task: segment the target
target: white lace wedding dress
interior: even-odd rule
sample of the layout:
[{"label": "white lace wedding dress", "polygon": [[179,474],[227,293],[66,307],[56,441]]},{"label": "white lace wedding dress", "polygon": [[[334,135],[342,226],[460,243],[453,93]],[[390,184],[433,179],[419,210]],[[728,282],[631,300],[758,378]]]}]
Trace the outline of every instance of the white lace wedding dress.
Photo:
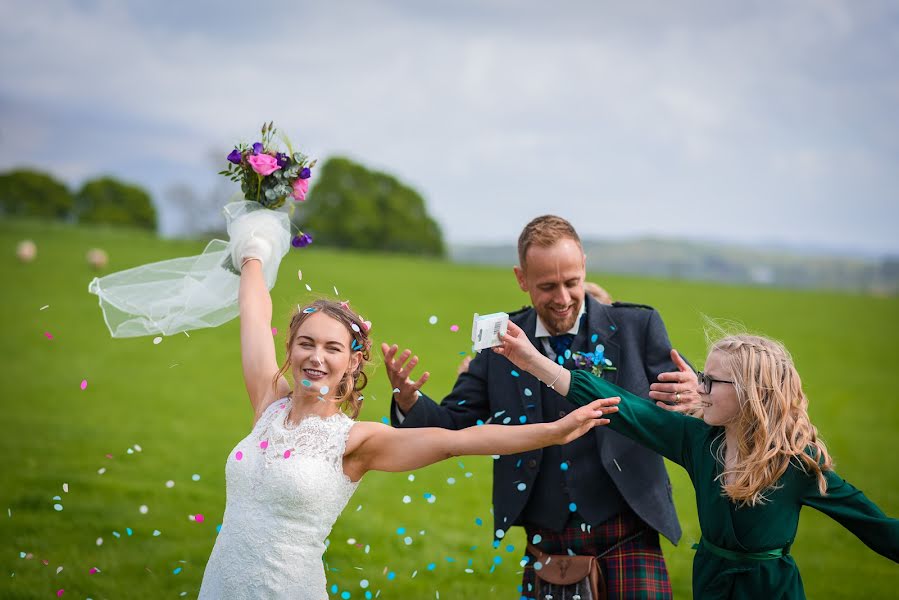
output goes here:
[{"label": "white lace wedding dress", "polygon": [[234,447],[226,463],[226,506],[222,526],[205,570],[199,598],[211,600],[234,599],[281,599],[324,600],[328,598],[322,557],[331,528],[357,487],[344,473],[342,461],[348,433],[355,422],[342,413],[325,418],[310,415],[293,428],[286,423],[292,401],[283,398],[268,407],[249,435]]}]

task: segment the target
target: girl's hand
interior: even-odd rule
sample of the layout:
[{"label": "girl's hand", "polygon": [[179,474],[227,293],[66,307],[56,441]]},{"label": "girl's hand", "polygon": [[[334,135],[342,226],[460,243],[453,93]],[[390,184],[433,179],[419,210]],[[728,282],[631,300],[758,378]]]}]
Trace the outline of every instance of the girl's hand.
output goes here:
[{"label": "girl's hand", "polygon": [[500,341],[500,345],[493,347],[493,351],[505,357],[518,367],[526,371],[530,372],[536,363],[542,356],[523,331],[523,330],[509,320],[507,328],[507,333],[499,336]]},{"label": "girl's hand", "polygon": [[571,412],[563,418],[553,423],[558,429],[555,443],[560,445],[568,443],[580,437],[595,427],[610,424],[610,419],[601,417],[618,411],[619,396],[602,399],[598,399]]}]

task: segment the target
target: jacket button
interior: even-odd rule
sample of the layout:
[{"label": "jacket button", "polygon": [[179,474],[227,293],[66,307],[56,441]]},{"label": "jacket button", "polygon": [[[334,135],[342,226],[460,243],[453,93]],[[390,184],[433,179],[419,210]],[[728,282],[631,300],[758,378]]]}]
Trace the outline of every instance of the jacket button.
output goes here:
[{"label": "jacket button", "polygon": [[532,458],[528,460],[527,465],[530,468],[536,468],[537,464],[537,463],[536,459]]}]

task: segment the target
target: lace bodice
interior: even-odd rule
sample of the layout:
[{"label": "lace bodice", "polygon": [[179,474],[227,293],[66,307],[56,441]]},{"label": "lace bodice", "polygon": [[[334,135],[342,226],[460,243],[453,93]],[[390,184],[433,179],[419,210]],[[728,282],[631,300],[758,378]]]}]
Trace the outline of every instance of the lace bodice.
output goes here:
[{"label": "lace bodice", "polygon": [[200,598],[297,598],[315,600],[327,598],[322,556],[325,550],[324,542],[337,518],[357,487],[343,472],[343,458],[348,434],[354,422],[342,412],[326,418],[308,416],[295,426],[286,423],[292,401],[283,398],[268,407],[247,437],[232,450],[226,462],[226,505],[223,524],[205,572]]}]

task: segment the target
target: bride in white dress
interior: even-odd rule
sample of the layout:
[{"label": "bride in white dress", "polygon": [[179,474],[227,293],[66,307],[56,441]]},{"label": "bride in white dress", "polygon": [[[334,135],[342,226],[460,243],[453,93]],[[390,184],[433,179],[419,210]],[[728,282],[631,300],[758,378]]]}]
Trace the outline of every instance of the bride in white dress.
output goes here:
[{"label": "bride in white dress", "polygon": [[[437,428],[395,429],[380,423],[354,421],[362,402],[360,391],[368,381],[362,369],[370,357],[371,342],[366,324],[344,304],[319,300],[296,313],[290,322],[285,363],[278,367],[271,329],[272,303],[263,274],[263,262],[273,259],[266,241],[256,239],[233,256],[241,271],[239,296],[242,369],[254,417],[253,430],[233,449],[226,462],[226,506],[222,527],[205,570],[200,599],[281,599],[324,600],[328,598],[322,557],[330,530],[367,470],[409,471],[455,456],[467,454],[487,455],[517,453],[549,445],[567,443],[608,420],[600,415],[617,410],[609,400],[598,400],[553,423],[513,426],[487,425],[456,431]],[[292,389],[285,375],[289,372],[296,384]]]}]

